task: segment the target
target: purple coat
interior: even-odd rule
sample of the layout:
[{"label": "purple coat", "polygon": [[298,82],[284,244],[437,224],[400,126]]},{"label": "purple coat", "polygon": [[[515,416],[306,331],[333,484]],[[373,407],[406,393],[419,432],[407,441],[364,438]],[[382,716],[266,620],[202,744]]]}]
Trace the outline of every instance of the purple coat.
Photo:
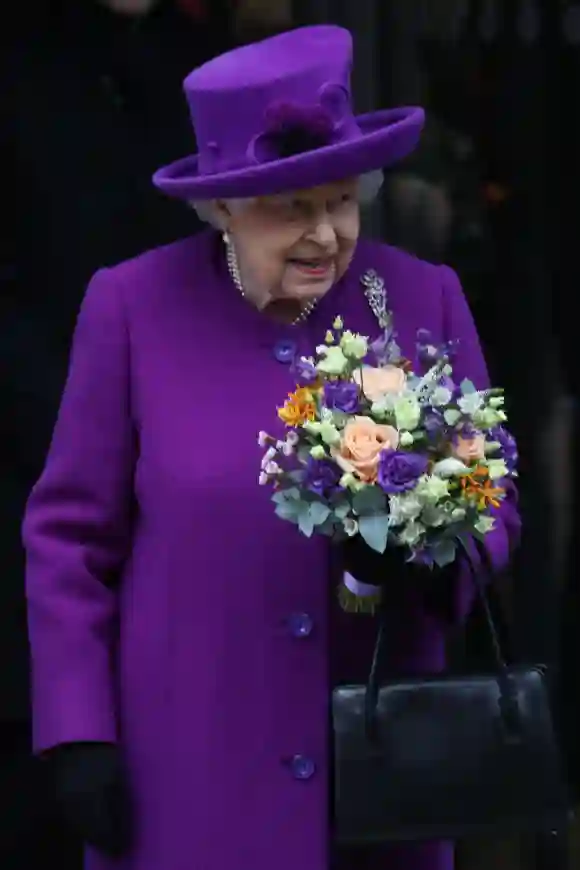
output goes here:
[{"label": "purple coat", "polygon": [[[301,538],[293,526],[276,519],[267,489],[257,485],[260,455],[256,432],[276,427],[275,409],[293,386],[288,369],[272,353],[278,342],[291,336],[303,353],[310,353],[338,312],[353,329],[373,334],[378,331],[359,284],[363,272],[373,267],[385,280],[403,352],[412,359],[416,329],[431,328],[436,337],[461,339],[457,371],[482,386],[487,378],[477,336],[456,276],[447,267],[434,267],[384,245],[361,242],[348,272],[301,327],[286,327],[269,321],[241,299],[227,274],[216,234],[209,232],[97,273],[90,285],[78,321],[68,381],[46,468],[29,501],[24,528],[33,673],[35,744],[39,751],[67,741],[119,741],[125,753],[137,818],[136,843],[130,856],[117,863],[89,853],[89,870],[327,870],[329,865],[328,804],[328,723],[329,673],[348,679],[366,676],[375,630],[372,618],[339,613],[329,582],[327,541]],[[430,671],[443,668],[445,623],[411,593],[402,608],[395,669]],[[435,870],[452,865],[450,844],[394,847],[369,862],[344,856],[336,866]],[[514,506],[505,503],[489,543],[496,565],[504,565],[519,524]],[[456,588],[456,616],[466,613],[471,599],[470,573],[464,568]]]}]

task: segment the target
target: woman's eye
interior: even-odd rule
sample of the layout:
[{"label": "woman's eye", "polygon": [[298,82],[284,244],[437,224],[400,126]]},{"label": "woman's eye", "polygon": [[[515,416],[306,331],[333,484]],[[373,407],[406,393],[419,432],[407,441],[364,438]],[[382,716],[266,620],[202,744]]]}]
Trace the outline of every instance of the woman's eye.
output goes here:
[{"label": "woman's eye", "polygon": [[354,198],[352,194],[346,192],[344,195],[330,203],[328,207],[331,212],[342,206],[349,204],[353,201]]},{"label": "woman's eye", "polygon": [[295,217],[301,215],[304,211],[302,203],[298,201],[287,200],[277,202],[277,210],[282,214],[288,217]]}]

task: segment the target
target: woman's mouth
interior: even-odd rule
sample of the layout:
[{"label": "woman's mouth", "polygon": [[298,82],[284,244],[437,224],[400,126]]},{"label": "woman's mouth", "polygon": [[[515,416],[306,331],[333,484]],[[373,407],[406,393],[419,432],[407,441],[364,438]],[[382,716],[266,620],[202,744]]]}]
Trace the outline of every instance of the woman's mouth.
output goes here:
[{"label": "woman's mouth", "polygon": [[292,258],[288,260],[289,264],[305,275],[314,278],[326,278],[333,268],[333,259],[308,259]]}]

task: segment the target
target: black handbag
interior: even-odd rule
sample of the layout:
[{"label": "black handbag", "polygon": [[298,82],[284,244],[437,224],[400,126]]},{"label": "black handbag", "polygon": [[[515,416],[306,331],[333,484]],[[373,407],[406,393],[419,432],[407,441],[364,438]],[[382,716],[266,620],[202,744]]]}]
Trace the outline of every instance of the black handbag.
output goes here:
[{"label": "black handbag", "polygon": [[[388,640],[388,612],[383,607],[370,675],[366,685],[344,685],[333,689],[332,702],[334,738],[334,832],[337,843],[354,845],[375,844],[396,840],[454,840],[467,835],[498,831],[513,832],[553,830],[566,821],[570,805],[551,713],[544,669],[538,666],[507,666],[488,600],[485,575],[472,571],[489,631],[495,665],[489,674],[445,675],[394,681],[380,686],[380,668]],[[484,547],[479,547],[482,565],[487,565]]]}]

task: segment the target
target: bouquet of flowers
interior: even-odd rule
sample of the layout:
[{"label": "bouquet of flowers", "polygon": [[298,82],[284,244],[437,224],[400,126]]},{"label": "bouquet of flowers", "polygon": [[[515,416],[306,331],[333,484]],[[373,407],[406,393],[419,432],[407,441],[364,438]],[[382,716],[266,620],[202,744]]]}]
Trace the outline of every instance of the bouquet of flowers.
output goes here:
[{"label": "bouquet of flowers", "polygon": [[294,364],[297,386],[277,412],[287,429],[283,440],[260,431],[258,443],[265,450],[258,482],[272,487],[276,513],[281,519],[294,523],[303,535],[323,534],[339,541],[359,534],[370,548],[382,554],[390,546],[406,548],[407,560],[441,568],[455,559],[459,536],[472,535],[482,539],[495,526],[493,512],[505,496],[505,481],[516,476],[517,453],[515,443],[507,430],[502,389],[478,390],[468,379],[458,384],[453,380],[453,342],[437,347],[424,329],[417,335],[418,355],[424,369],[416,374],[401,354],[392,332],[387,328],[376,342],[346,329],[338,316],[313,358],[302,358]]}]

